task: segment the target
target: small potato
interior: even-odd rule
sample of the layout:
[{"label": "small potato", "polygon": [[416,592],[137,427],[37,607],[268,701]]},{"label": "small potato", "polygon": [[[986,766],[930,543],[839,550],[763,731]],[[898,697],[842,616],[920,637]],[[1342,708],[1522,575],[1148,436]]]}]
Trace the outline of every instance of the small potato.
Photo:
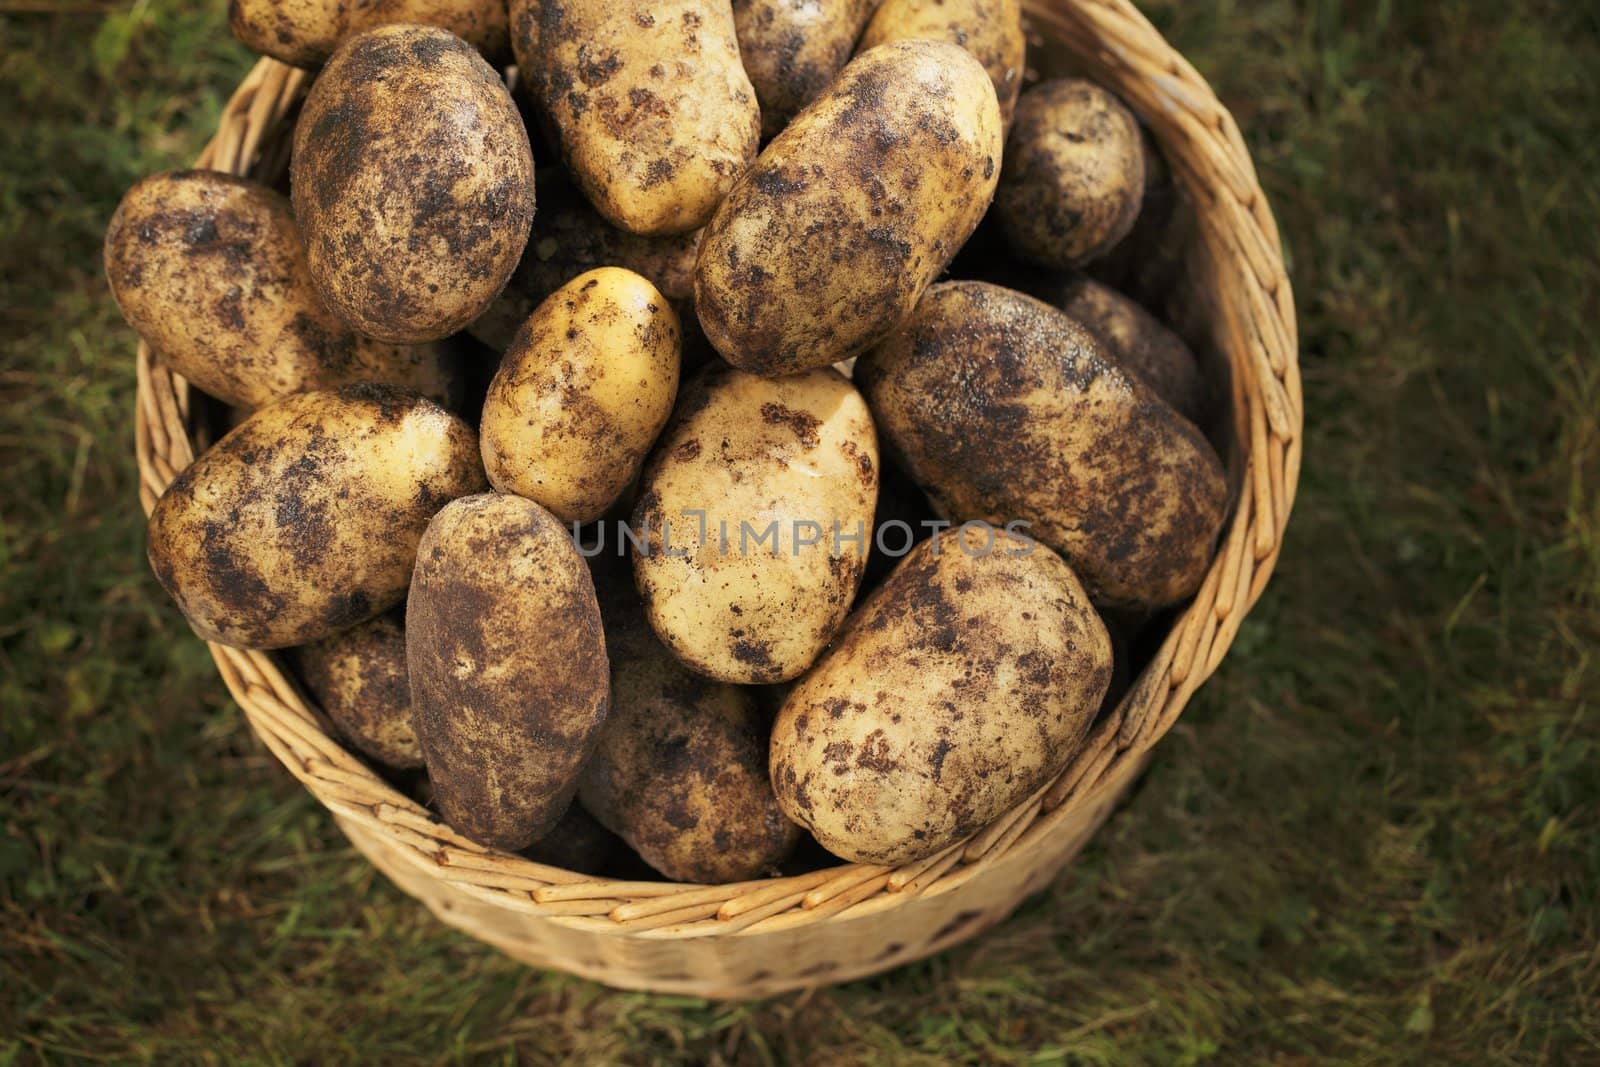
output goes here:
[{"label": "small potato", "polygon": [[686,386],[679,408],[644,469],[632,522],[643,543],[634,558],[636,577],[653,630],[680,660],[699,673],[724,681],[767,684],[795,678],[815,659],[847,614],[867,560],[878,481],[877,439],[865,403],[849,382],[831,368],[769,381],[714,363]]},{"label": "small potato", "polygon": [[573,803],[553,828],[521,853],[531,861],[571,872],[596,876],[629,879],[636,873],[648,876],[649,870],[619,837],[604,827],[579,805]]},{"label": "small potato", "polygon": [[772,875],[798,842],[799,829],[780,812],[767,774],[768,718],[757,706],[753,689],[710,680],[688,671],[664,648],[649,628],[629,574],[598,581],[611,670],[611,709],[594,754],[580,777],[578,799],[600,822],[626,840],[653,868],[672,880],[721,884]]},{"label": "small potato", "polygon": [[1131,232],[1140,211],[1145,180],[1141,132],[1136,118],[1112,93],[1090,82],[1077,79],[1060,79],[1040,83],[1022,95],[1006,147],[1005,166],[995,200],[996,213],[1015,254],[1041,266],[1062,269],[1081,267],[1111,250]]},{"label": "small potato", "polygon": [[245,0],[230,0],[229,15],[233,35],[246,47],[259,54],[270,56],[290,65],[310,69],[323,65],[345,37],[382,24],[417,23],[438,26],[464,39],[496,66],[504,66],[510,59],[506,6],[496,0]]},{"label": "small potato", "polygon": [[358,749],[382,763],[398,769],[422,767],[423,759],[411,718],[403,621],[399,612],[392,612],[314,643],[291,650],[290,657],[304,683],[331,720]]},{"label": "small potato", "polygon": [[752,373],[770,376],[794,373],[847,359],[880,340],[898,325],[972,232],[989,204],[1000,168],[1001,128],[993,87],[975,58],[954,44],[918,40],[885,44],[854,59],[827,90],[775,139],[719,208],[703,237],[696,268],[695,307],[706,336],[728,362]]},{"label": "small potato", "polygon": [[1009,128],[1023,79],[1026,43],[1022,25],[1020,0],[884,0],[862,35],[858,50],[864,51],[890,41],[910,39],[944,40],[965,47],[984,66],[996,90],[1003,126]]},{"label": "small potato", "polygon": [[214,170],[164,172],[141,180],[127,191],[109,225],[104,247],[105,267],[112,292],[126,320],[170,367],[196,387],[230,405],[253,409],[295,392],[372,381],[407,387],[447,405],[459,397],[461,376],[448,350],[441,346],[398,346],[362,338],[330,312],[312,283],[299,230],[286,197],[258,183]]},{"label": "small potato", "polygon": [[566,528],[540,505],[514,496],[485,494],[460,499],[440,510],[423,536],[407,603],[407,650],[414,721],[439,810],[453,827],[484,845],[515,851],[524,848],[555,828],[573,798],[578,772],[591,753],[608,708],[607,654],[591,577]]},{"label": "small potato", "polygon": [[490,387],[479,429],[485,467],[494,488],[537,501],[565,522],[589,522],[601,517],[632,481],[670,415],[678,384],[681,335],[677,317],[663,296],[646,279],[630,271],[607,266],[578,276],[542,303],[515,337]]},{"label": "small potato", "polygon": [[692,314],[693,271],[701,231],[662,237],[640,236],[619,228],[604,219],[556,167],[538,171],[540,210],[524,255],[502,294],[467,329],[477,340],[503,353],[528,316],[552,293],[580,274],[604,266],[621,267],[645,277],[665,296],[681,319]]},{"label": "small potato", "polygon": [[303,228],[312,279],[333,311],[365,335],[399,343],[429,342],[457,332],[480,315],[505,285],[524,250],[534,212],[534,170],[526,129],[501,77],[463,40],[435,27],[401,24],[365,31],[342,44],[313,85],[295,129],[291,176],[294,211]]},{"label": "small potato", "polygon": [[762,138],[770,139],[782,131],[802,108],[823,92],[849,60],[856,42],[877,0],[733,0],[732,5],[741,56],[760,103]]},{"label": "small potato", "polygon": [[149,520],[147,553],[158,579],[203,639],[235,647],[271,649],[310,643],[384,613],[405,598],[419,540],[433,513],[450,499],[485,488],[475,433],[459,418],[420,396],[383,386],[359,385],[297,394],[253,414],[180,474],[159,500]]},{"label": "small potato", "polygon": [[520,72],[528,78],[531,95],[558,130],[564,159],[585,194],[609,221],[636,234],[658,235],[684,233],[703,226],[736,179],[757,155],[760,122],[757,98],[741,62],[731,9],[726,0],[511,0],[512,41]]},{"label": "small potato", "polygon": [[895,865],[922,859],[975,833],[1043,787],[1071,761],[1106,692],[1112,673],[1111,638],[1070,568],[1046,547],[1002,530],[987,530],[963,548],[954,532],[919,545],[850,619],[829,650],[791,692],[773,727],[770,754],[771,778],[782,810],[837,856],[853,862]]},{"label": "small potato", "polygon": [[904,329],[856,365],[855,376],[889,445],[943,514],[954,521],[1029,522],[1029,534],[1062,554],[1096,599],[1105,605],[1152,608],[1171,605],[1193,594],[1202,580],[1225,516],[1228,489],[1220,461],[1204,437],[1145,384],[1104,355],[1094,336],[1062,312],[1021,293],[979,282],[950,282],[932,288]]}]

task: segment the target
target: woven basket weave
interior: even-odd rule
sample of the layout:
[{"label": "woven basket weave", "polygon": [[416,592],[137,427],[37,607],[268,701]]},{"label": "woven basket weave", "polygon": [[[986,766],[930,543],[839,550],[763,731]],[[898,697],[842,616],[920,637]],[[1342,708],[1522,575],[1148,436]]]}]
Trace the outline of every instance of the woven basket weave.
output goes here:
[{"label": "woven basket weave", "polygon": [[[726,998],[753,997],[876,973],[956,944],[1003,918],[1027,895],[1045,886],[1095,831],[1199,686],[1215,670],[1274,567],[1300,468],[1302,403],[1292,299],[1275,226],[1236,124],[1201,77],[1126,0],[1029,0],[1033,65],[1047,74],[1077,70],[1116,91],[1152,128],[1195,215],[1182,289],[1168,303],[1231,389],[1231,423],[1219,430],[1237,497],[1219,552],[1195,600],[1180,615],[1123,700],[1098,722],[1081,753],[1057,780],[979,835],[930,858],[898,869],[850,864],[799,876],[717,886],[596,880],[477,846],[384,782],[331,735],[273,655],[210,645],[222,678],[260,739],[333,814],[344,833],[385,874],[444,921],[520,960],[625,987]],[[239,85],[198,165],[277,182],[286,167],[289,125],[309,78],[302,72],[264,58]],[[136,430],[141,502],[147,514],[170,481],[197,455],[205,429],[188,386],[139,346]]]}]

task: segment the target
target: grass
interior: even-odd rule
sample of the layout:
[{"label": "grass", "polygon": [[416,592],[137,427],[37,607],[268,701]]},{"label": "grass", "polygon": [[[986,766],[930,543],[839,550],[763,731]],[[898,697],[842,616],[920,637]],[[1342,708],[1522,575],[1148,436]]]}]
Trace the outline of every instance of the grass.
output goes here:
[{"label": "grass", "polygon": [[100,232],[122,189],[139,175],[191,158],[250,59],[227,36],[222,0],[0,5],[0,288],[0,798],[0,1062],[401,1061],[755,1063],[1580,1063],[1600,1057],[1600,620],[1600,255],[1600,14],[1555,0],[1152,2],[1147,9],[1238,113],[1285,232],[1301,310],[1307,413],[1306,471],[1278,576],[1220,672],[1163,744],[1141,788],[1070,873],[987,937],[891,975],[817,993],[737,1006],[626,994],[517,966],[442,927],[366,867],[315,803],[250,736],[201,649],[145,570],[131,451],[132,339],[107,300],[97,264]]}]

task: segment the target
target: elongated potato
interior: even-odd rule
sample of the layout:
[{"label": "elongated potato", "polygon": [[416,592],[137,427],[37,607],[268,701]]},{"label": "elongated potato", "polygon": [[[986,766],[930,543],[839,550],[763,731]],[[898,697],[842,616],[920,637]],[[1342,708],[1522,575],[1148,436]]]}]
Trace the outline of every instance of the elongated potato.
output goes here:
[{"label": "elongated potato", "polygon": [[381,24],[416,23],[438,26],[464,39],[496,66],[504,66],[510,59],[506,6],[496,0],[265,0],[229,0],[229,19],[234,36],[250,50],[298,67],[313,69],[324,64],[344,38]]},{"label": "elongated potato", "polygon": [[931,288],[905,329],[856,364],[855,374],[887,443],[947,518],[995,523],[1030,522],[1029,534],[1063,554],[1099,604],[1151,608],[1174,604],[1195,592],[1203,578],[1225,515],[1227,488],[1222,464],[1204,437],[1139,379],[1105,357],[1093,335],[1062,312],[1024,294],[984,283],[951,281]]},{"label": "elongated potato", "polygon": [[976,59],[954,44],[918,40],[885,44],[854,59],[827,90],[773,141],[720,207],[703,236],[696,269],[695,306],[707,338],[730,364],[761,375],[789,374],[847,359],[880,340],[900,322],[978,224],[992,196],[1000,167],[1001,129],[993,88]]},{"label": "elongated potato", "polygon": [[422,767],[423,760],[411,717],[403,619],[399,612],[391,612],[314,643],[291,650],[290,657],[305,685],[335,725],[360,751],[388,766],[401,769]]},{"label": "elongated potato", "polygon": [[407,605],[407,648],[414,722],[439,810],[454,828],[489,847],[523,849],[556,826],[572,799],[579,770],[591,753],[608,706],[607,655],[592,580],[565,527],[540,505],[514,496],[483,494],[459,499],[439,512],[422,539]]},{"label": "elongated potato", "polygon": [[643,471],[632,524],[643,542],[634,559],[636,577],[653,630],[680,660],[703,675],[734,683],[771,683],[795,678],[813,661],[847,614],[868,556],[878,479],[877,439],[864,402],[848,381],[831,368],[769,381],[714,363],[686,386],[681,404]]},{"label": "elongated potato", "polygon": [[148,554],[155,574],[202,638],[235,647],[269,649],[305,644],[382,614],[405,598],[419,539],[435,511],[451,499],[484,488],[476,434],[457,417],[420,396],[380,385],[358,385],[298,394],[255,413],[182,472],[158,501],[148,524]]},{"label": "elongated potato", "polygon": [[311,276],[327,303],[340,317],[368,336],[405,344],[433,340],[455,333],[479,316],[505,285],[523,252],[534,213],[534,169],[526,129],[501,77],[463,40],[435,27],[401,24],[364,31],[343,43],[313,85],[295,129],[291,179],[294,210],[304,232]]},{"label": "elongated potato", "polygon": [[733,0],[732,5],[741,56],[760,103],[762,136],[769,139],[780,133],[800,110],[818,96],[849,61],[856,41],[878,0]]},{"label": "elongated potato", "polygon": [[890,41],[910,39],[944,40],[965,47],[984,66],[996,90],[1003,126],[1009,128],[1023,79],[1026,43],[1022,26],[1020,0],[884,0],[863,32],[858,49],[864,51]]},{"label": "elongated potato", "polygon": [[541,304],[514,339],[489,389],[480,429],[485,468],[494,487],[539,502],[565,522],[589,522],[601,517],[630,484],[671,413],[678,383],[681,336],[677,318],[663,296],[644,277],[608,266],[578,276]]},{"label": "elongated potato", "polygon": [[531,94],[559,131],[563,156],[585,194],[608,220],[634,233],[658,235],[688,232],[702,226],[758,151],[759,113],[755,93],[742,65],[730,6],[723,0],[511,0],[512,42],[520,70],[529,80]]},{"label": "elongated potato", "polygon": [[164,172],[141,180],[126,192],[108,228],[104,247],[105,267],[112,292],[126,320],[170,367],[199,389],[231,405],[253,409],[295,392],[372,381],[412,388],[447,406],[459,398],[461,375],[449,351],[440,345],[398,346],[363,338],[333,315],[313,286],[299,230],[286,197],[258,183],[214,170]]},{"label": "elongated potato", "polygon": [[1111,639],[1071,569],[1046,547],[998,529],[989,529],[961,545],[957,531],[919,545],[850,619],[824,657],[794,688],[772,727],[770,773],[781,807],[828,850],[853,863],[900,864],[926,857],[973,834],[1041,788],[1069,762],[1102,701],[1112,674]]}]

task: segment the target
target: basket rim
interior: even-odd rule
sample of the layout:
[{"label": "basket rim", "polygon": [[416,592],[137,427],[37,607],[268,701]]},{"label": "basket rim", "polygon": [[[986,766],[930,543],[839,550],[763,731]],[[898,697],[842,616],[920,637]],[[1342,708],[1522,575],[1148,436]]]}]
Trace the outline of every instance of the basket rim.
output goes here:
[{"label": "basket rim", "polygon": [[[318,712],[271,654],[208,644],[223,681],[265,746],[335,815],[372,831],[418,868],[478,899],[575,929],[652,939],[747,935],[896,908],[917,897],[954,891],[1007,854],[1044,840],[1068,818],[1119,786],[1174,723],[1200,684],[1215,671],[1274,570],[1295,494],[1301,459],[1303,409],[1293,297],[1274,220],[1238,126],[1201,76],[1128,0],[1024,0],[1030,23],[1081,57],[1128,72],[1133,81],[1117,91],[1150,127],[1196,208],[1199,233],[1221,281],[1217,310],[1226,334],[1240,477],[1236,503],[1204,582],[1122,700],[1097,721],[1076,758],[1059,776],[986,829],[928,858],[895,868],[847,862],[818,872],[711,886],[674,882],[626,882],[581,875],[476,844],[393,788],[326,731]],[[141,504],[147,516],[168,484],[195,458],[189,384],[161,364],[142,340],[138,346],[135,430]],[[290,112],[310,82],[309,73],[263,57],[242,81],[223,110],[217,132],[193,165],[244,175],[255,169],[267,133]]]}]

